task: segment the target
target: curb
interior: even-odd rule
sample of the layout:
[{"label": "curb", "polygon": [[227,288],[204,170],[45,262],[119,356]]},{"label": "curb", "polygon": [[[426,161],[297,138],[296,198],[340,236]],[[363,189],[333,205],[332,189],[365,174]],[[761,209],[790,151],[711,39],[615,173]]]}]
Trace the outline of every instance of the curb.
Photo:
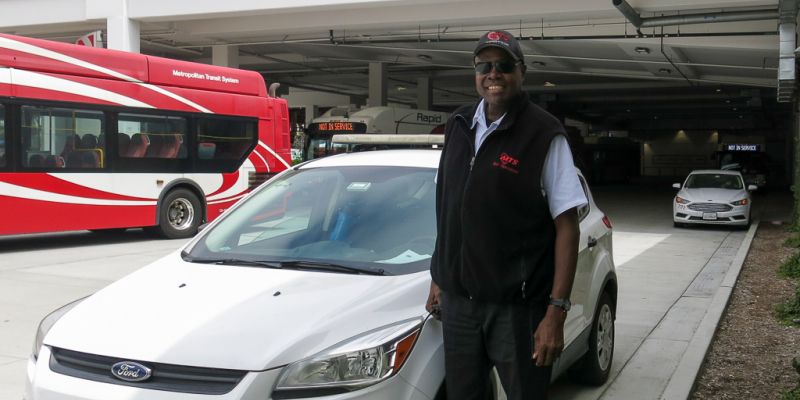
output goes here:
[{"label": "curb", "polygon": [[749,251],[760,221],[754,220],[744,238],[740,247],[719,287],[715,293],[706,313],[691,339],[680,361],[661,396],[661,400],[687,400],[691,394],[696,379],[716,332],[720,320],[726,309],[744,262]]}]

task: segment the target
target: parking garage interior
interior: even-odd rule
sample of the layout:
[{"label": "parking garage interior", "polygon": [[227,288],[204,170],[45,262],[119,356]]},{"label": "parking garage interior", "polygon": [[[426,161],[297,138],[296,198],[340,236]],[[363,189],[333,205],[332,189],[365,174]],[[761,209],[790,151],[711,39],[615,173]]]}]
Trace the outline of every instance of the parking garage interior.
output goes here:
[{"label": "parking garage interior", "polygon": [[269,84],[280,83],[279,94],[288,100],[297,139],[311,120],[332,107],[357,108],[384,105],[446,111],[476,100],[471,55],[478,36],[489,29],[510,30],[521,42],[527,70],[523,87],[537,103],[565,122],[579,163],[594,184],[674,181],[694,169],[717,168],[729,162],[765,174],[767,187],[785,189],[792,183],[794,143],[797,128],[794,101],[797,0],[750,1],[744,0],[594,0],[578,2],[504,1],[501,8],[479,1],[432,0],[324,1],[309,3],[243,1],[224,5],[199,2],[191,10],[150,0],[105,2],[69,0],[55,8],[72,6],[72,11],[27,12],[43,5],[44,0],[9,2],[14,21],[0,15],[0,32],[71,42],[93,31],[103,38],[102,46],[172,58],[255,70],[263,74]]}]

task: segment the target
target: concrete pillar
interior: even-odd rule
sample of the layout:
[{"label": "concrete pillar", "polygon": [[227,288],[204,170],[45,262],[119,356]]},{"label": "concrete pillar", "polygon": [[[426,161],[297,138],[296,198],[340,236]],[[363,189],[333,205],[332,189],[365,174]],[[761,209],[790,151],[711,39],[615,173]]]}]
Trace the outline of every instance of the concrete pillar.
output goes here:
[{"label": "concrete pillar", "polygon": [[222,66],[234,68],[239,68],[239,51],[238,46],[226,45],[214,45],[212,48],[212,64],[218,66]]},{"label": "concrete pillar", "polygon": [[430,110],[432,107],[433,95],[432,86],[430,83],[430,78],[428,77],[417,78],[417,109]]},{"label": "concrete pillar", "polygon": [[366,104],[366,100],[363,96],[357,95],[350,95],[349,99],[349,103],[358,107],[362,107]]},{"label": "concrete pillar", "polygon": [[387,104],[387,69],[385,63],[375,62],[371,62],[369,65],[369,97],[367,101],[367,107],[386,106]]},{"label": "concrete pillar", "polygon": [[125,16],[117,16],[107,18],[108,48],[136,53],[140,53],[140,33],[139,22],[130,19]]}]

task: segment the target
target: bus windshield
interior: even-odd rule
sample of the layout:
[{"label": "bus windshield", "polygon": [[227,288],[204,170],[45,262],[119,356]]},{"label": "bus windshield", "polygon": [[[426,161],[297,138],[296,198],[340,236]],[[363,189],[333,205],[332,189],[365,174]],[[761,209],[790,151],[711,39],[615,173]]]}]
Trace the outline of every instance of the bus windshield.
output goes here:
[{"label": "bus windshield", "polygon": [[338,134],[357,134],[366,133],[367,125],[361,122],[337,121],[326,121],[310,123],[306,130],[307,137],[303,154],[304,160],[309,160],[335,154],[343,153],[352,151],[351,145],[331,142],[332,136]]}]

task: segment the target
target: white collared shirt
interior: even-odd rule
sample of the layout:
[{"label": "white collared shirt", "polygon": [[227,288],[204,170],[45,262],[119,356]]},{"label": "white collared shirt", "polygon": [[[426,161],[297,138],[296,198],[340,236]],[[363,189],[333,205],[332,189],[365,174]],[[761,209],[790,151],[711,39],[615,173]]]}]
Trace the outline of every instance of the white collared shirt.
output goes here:
[{"label": "white collared shirt", "polygon": [[[553,218],[574,207],[579,207],[589,203],[579,181],[569,145],[564,135],[556,135],[552,141],[546,157],[542,172],[541,185],[543,189],[543,194],[547,199],[550,212]],[[473,117],[471,129],[475,129],[475,154],[491,133],[495,131],[507,114],[505,114],[487,126],[486,121],[484,100],[481,100]]]}]

